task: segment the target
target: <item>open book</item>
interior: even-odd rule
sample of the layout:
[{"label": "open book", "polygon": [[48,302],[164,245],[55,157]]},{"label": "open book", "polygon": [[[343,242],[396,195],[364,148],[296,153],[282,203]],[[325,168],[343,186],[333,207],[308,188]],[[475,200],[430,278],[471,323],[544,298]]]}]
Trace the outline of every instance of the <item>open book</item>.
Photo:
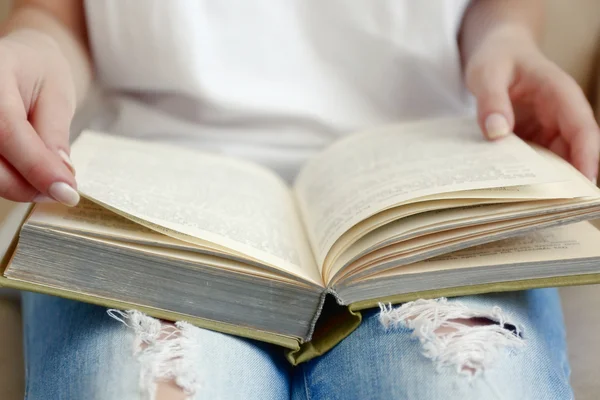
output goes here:
[{"label": "open book", "polygon": [[[416,298],[600,281],[600,232],[585,220],[600,216],[600,191],[567,163],[543,149],[534,149],[514,136],[494,143],[484,141],[475,122],[468,119],[449,119],[390,126],[350,136],[336,143],[306,164],[292,188],[263,167],[231,158],[165,145],[84,132],[71,148],[80,192],[86,199],[73,209],[47,203],[35,206],[22,227],[16,249],[0,283],[121,308],[134,307],[161,318],[187,320],[204,327],[276,343],[297,350],[302,346],[314,355],[332,346],[361,322],[358,310],[375,306],[380,302],[398,302]],[[297,351],[289,357],[296,363],[311,356]]]}]

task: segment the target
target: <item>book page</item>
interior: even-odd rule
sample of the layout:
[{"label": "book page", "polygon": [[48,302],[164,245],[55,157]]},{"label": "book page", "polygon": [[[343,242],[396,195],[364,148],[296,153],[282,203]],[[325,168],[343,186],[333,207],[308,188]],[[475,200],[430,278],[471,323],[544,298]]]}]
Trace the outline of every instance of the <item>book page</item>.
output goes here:
[{"label": "book page", "polygon": [[86,199],[82,200],[76,207],[66,207],[60,204],[52,203],[37,204],[26,223],[38,227],[43,227],[71,235],[93,240],[111,245],[132,249],[145,253],[167,255],[172,258],[199,263],[200,265],[226,269],[232,271],[294,284],[302,284],[296,280],[292,280],[295,276],[283,274],[277,269],[241,263],[238,259],[230,257],[223,257],[223,252],[209,245],[202,246],[182,241],[159,233],[136,223],[110,211]]},{"label": "book page", "polygon": [[527,218],[542,218],[550,214],[582,212],[582,208],[590,206],[599,206],[599,202],[588,201],[576,202],[572,204],[558,204],[552,201],[543,202],[519,203],[496,205],[481,205],[449,209],[443,209],[412,215],[377,228],[365,235],[348,247],[326,272],[325,276],[327,280],[341,272],[346,274],[351,272],[345,266],[360,257],[378,254],[380,249],[393,244],[396,249],[404,248],[408,249],[418,243],[422,245],[430,245],[433,238],[445,237],[450,238],[454,235],[474,233],[480,230],[488,231],[493,224],[497,226],[505,221],[523,221]]},{"label": "book page", "polygon": [[468,119],[449,119],[447,120],[427,121],[388,127],[350,137],[334,145],[306,165],[296,181],[295,192],[317,261],[321,265],[331,247],[342,234],[357,223],[381,211],[407,201],[431,195],[468,190],[519,186],[567,180],[562,174],[554,172],[548,162],[517,137],[513,136],[494,142],[489,142],[484,139],[475,121]]},{"label": "book page", "polygon": [[185,242],[159,233],[134,222],[84,198],[76,207],[66,207],[60,204],[46,203],[36,205],[27,222],[29,224],[69,232],[84,232],[92,236],[124,241],[158,245],[171,245],[187,249],[193,249],[202,248],[202,246]]},{"label": "book page", "polygon": [[538,263],[552,261],[591,258],[600,257],[600,231],[587,221],[579,223],[550,228],[535,232],[519,237],[502,240],[478,246],[386,271],[369,277],[378,279],[392,276],[453,269],[460,269],[487,266],[530,263]]},{"label": "book page", "polygon": [[499,240],[509,237],[515,237],[527,234],[535,229],[550,227],[560,222],[573,223],[598,215],[600,210],[596,207],[595,211],[580,210],[563,212],[558,218],[556,214],[541,215],[495,222],[434,233],[418,237],[402,242],[389,245],[370,252],[354,261],[348,268],[342,269],[340,274],[332,279],[333,282],[344,280],[351,281],[362,279],[366,276],[374,275],[386,270],[409,264],[453,251]]},{"label": "book page", "polygon": [[193,151],[168,145],[126,139],[85,131],[72,146],[72,157],[77,173],[78,189],[82,195],[110,209],[149,227],[181,240],[202,244],[209,242],[297,276],[303,276],[311,282],[322,282],[313,258],[289,188],[273,173],[256,165],[226,157]]},{"label": "book page", "polygon": [[[403,230],[408,230],[411,224],[416,228],[425,228],[427,222],[411,216],[436,210],[448,210],[438,217],[438,222],[447,224],[460,217],[460,209],[473,206],[494,205],[494,213],[501,212],[508,215],[528,209],[539,209],[540,211],[579,204],[586,199],[600,201],[600,190],[578,172],[574,180],[570,181],[524,186],[506,187],[494,189],[473,190],[423,197],[417,202],[408,203],[385,210],[360,222],[342,234],[330,249],[321,267],[326,281],[329,272],[339,255],[355,242],[361,240],[371,232],[387,224],[401,225]],[[518,203],[523,204],[515,206],[510,203]],[[578,180],[578,174],[583,178]]]}]

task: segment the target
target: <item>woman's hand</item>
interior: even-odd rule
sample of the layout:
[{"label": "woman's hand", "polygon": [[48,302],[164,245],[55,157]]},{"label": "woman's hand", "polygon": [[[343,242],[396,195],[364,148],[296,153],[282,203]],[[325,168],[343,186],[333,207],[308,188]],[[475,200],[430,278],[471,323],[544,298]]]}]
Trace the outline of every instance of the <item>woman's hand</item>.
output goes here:
[{"label": "woman's hand", "polygon": [[76,95],[69,65],[58,46],[50,36],[34,30],[17,30],[0,39],[0,196],[13,201],[42,201],[52,199],[70,206],[76,205],[79,201],[73,169],[69,157],[69,129],[76,105]]},{"label": "woman's hand", "polygon": [[80,199],[76,189],[75,174],[69,156],[69,129],[77,103],[85,97],[91,81],[92,69],[88,46],[83,0],[15,0],[11,15],[0,27],[0,197],[15,201],[57,201],[70,206],[76,205]]},{"label": "woman's hand", "polygon": [[489,139],[497,139],[513,131],[522,138],[545,146],[570,162],[591,180],[596,181],[600,151],[600,132],[590,106],[581,90],[573,79],[543,55],[537,45],[536,40],[541,36],[544,12],[542,0],[471,0],[463,18],[459,38],[459,42],[467,86],[477,99],[478,119],[483,132]]},{"label": "woman's hand", "polygon": [[548,148],[570,162],[590,179],[596,181],[600,151],[600,131],[594,118],[592,110],[581,89],[573,79],[544,56],[527,33],[513,27],[506,27],[491,34],[482,42],[471,56],[465,68],[467,86],[477,99],[478,118],[483,131],[489,139],[496,139],[506,135],[513,131],[519,136]]}]

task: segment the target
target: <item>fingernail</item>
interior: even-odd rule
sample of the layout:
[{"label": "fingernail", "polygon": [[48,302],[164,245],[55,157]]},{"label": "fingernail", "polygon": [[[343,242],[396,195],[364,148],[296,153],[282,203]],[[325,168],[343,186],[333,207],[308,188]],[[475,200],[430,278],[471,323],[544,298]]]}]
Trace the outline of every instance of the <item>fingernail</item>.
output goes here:
[{"label": "fingernail", "polygon": [[504,137],[510,134],[510,127],[506,117],[501,114],[497,113],[493,113],[488,116],[485,121],[485,126],[487,135],[491,139],[496,139]]},{"label": "fingernail", "polygon": [[80,197],[76,190],[74,189],[66,183],[62,182],[55,182],[49,187],[48,194],[57,201],[67,206],[73,207],[77,205],[80,199]]},{"label": "fingernail", "polygon": [[39,194],[35,196],[33,200],[34,203],[54,203],[57,201],[52,198],[48,196],[41,194]]},{"label": "fingernail", "polygon": [[64,162],[69,168],[73,174],[74,176],[76,172],[73,164],[72,161],[69,156],[64,150],[61,149],[57,151],[60,157],[61,157]]}]

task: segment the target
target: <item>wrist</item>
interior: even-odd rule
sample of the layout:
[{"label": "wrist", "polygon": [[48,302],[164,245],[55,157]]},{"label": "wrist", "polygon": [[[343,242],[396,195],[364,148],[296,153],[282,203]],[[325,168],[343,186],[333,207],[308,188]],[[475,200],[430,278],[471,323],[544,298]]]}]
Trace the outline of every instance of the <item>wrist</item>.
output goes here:
[{"label": "wrist", "polygon": [[39,43],[40,46],[47,46],[48,50],[56,51],[57,56],[63,59],[68,67],[70,76],[74,86],[78,103],[86,96],[92,79],[92,70],[91,59],[86,43],[82,42],[82,38],[78,37],[47,11],[34,5],[24,5],[16,8],[9,19],[0,29],[0,35],[7,37],[13,37]]},{"label": "wrist", "polygon": [[541,35],[543,23],[543,5],[542,0],[504,0],[500,1],[488,0],[472,0],[464,15],[458,38],[462,62],[465,68],[472,58],[479,58],[479,55],[493,56],[495,52],[509,55],[522,49],[537,52],[537,43]]}]

